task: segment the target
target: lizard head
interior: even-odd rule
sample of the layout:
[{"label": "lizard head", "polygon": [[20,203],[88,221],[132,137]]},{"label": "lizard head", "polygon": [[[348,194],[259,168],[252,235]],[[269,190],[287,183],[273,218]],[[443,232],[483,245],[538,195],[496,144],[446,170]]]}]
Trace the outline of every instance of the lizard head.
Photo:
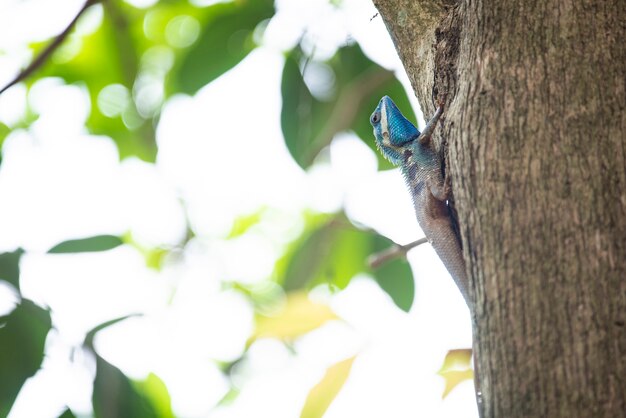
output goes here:
[{"label": "lizard head", "polygon": [[418,137],[420,133],[416,127],[411,122],[405,118],[392,100],[388,96],[384,96],[380,101],[370,118],[377,146],[385,157],[391,162],[396,165],[402,164],[403,158],[403,153],[408,147],[412,140]]}]

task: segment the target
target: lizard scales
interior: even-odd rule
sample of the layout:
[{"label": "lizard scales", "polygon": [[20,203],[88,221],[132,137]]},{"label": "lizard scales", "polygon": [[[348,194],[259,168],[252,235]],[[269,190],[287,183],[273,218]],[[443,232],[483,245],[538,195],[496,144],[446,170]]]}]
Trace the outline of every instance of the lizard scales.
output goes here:
[{"label": "lizard scales", "polygon": [[405,118],[395,104],[388,96],[383,96],[370,119],[373,128],[377,146],[386,158],[395,165],[399,166],[412,195],[416,217],[428,240],[454,280],[469,307],[468,280],[459,237],[455,231],[452,217],[447,203],[448,193],[442,171],[442,161],[438,152],[434,149],[430,138],[443,109],[439,107],[422,133],[409,121]]}]

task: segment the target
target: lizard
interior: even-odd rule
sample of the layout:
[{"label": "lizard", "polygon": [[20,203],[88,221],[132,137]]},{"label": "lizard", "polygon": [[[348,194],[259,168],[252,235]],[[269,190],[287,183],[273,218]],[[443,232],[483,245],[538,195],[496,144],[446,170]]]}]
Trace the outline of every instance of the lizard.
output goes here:
[{"label": "lizard", "polygon": [[421,133],[400,111],[396,105],[388,96],[383,96],[370,118],[377,147],[389,162],[399,167],[412,196],[417,221],[437,254],[452,277],[469,307],[471,307],[468,289],[468,280],[459,236],[454,226],[451,210],[448,204],[450,189],[442,171],[443,160],[431,141],[432,134],[443,112],[443,105],[439,105],[434,115]]}]

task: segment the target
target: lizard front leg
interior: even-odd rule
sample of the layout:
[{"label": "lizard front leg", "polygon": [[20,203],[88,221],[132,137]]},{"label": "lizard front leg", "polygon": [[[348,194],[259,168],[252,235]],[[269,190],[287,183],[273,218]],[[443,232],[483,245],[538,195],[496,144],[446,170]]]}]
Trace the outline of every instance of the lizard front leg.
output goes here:
[{"label": "lizard front leg", "polygon": [[451,191],[449,182],[446,176],[446,179],[429,179],[427,183],[430,191],[433,196],[436,199],[442,202],[447,201],[450,195]]},{"label": "lizard front leg", "polygon": [[428,144],[436,126],[438,121],[441,116],[443,112],[443,105],[440,105],[436,110],[435,114],[433,116],[429,121],[424,129],[417,139],[420,144],[424,145]]}]

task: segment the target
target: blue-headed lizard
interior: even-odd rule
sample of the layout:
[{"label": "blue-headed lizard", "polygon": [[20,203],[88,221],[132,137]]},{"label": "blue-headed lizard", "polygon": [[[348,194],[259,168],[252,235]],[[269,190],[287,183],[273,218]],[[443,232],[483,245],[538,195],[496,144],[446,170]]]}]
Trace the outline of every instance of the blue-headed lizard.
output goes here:
[{"label": "blue-headed lizard", "polygon": [[408,120],[404,116],[388,96],[384,96],[371,116],[370,121],[373,127],[377,146],[386,158],[395,165],[399,166],[411,193],[418,222],[432,246],[451,275],[469,306],[468,281],[459,236],[455,229],[452,216],[447,200],[450,192],[442,172],[442,158],[434,147],[430,138],[443,111],[442,105],[438,107],[434,116],[427,124],[422,133]]}]

